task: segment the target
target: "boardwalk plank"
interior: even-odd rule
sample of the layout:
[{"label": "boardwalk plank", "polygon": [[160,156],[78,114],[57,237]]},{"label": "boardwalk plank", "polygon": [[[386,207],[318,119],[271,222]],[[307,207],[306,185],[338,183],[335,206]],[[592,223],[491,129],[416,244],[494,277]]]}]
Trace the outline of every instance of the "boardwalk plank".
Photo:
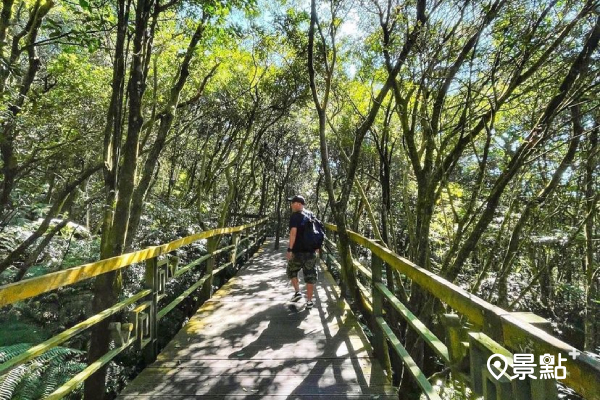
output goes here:
[{"label": "boardwalk plank", "polygon": [[157,361],[148,367],[126,387],[118,398],[123,400],[162,399],[321,399],[397,399],[397,395],[376,360],[372,359],[372,348],[346,302],[340,298],[339,291],[329,274],[321,272],[315,294],[315,307],[311,310],[304,309],[304,299],[299,302],[299,310],[290,309],[287,300],[293,293],[285,275],[285,259],[282,252],[270,250],[272,243],[267,242],[250,264],[218,291],[181,330],[159,355]]}]

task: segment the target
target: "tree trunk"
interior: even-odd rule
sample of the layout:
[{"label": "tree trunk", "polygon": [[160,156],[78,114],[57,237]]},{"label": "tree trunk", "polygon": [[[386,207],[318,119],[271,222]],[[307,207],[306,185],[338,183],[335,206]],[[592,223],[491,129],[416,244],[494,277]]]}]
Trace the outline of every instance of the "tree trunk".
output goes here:
[{"label": "tree trunk", "polygon": [[[156,139],[149,152],[144,166],[141,178],[134,192],[131,203],[130,225],[127,234],[126,249],[130,249],[138,229],[143,209],[143,203],[149,191],[150,185],[161,153],[164,148],[169,133],[174,122],[181,92],[189,76],[189,68],[197,45],[201,39],[204,32],[207,15],[205,15],[202,20],[197,26],[194,34],[191,39],[174,84],[171,89],[169,101],[165,109],[159,116],[160,122]],[[139,116],[141,120],[141,112]]]},{"label": "tree trunk", "polygon": [[541,143],[549,138],[548,132],[555,116],[575,84],[588,68],[592,55],[597,48],[600,40],[600,17],[598,17],[582,49],[571,65],[559,88],[559,92],[549,101],[536,125],[531,131],[527,139],[520,147],[510,161],[507,167],[496,181],[486,201],[486,205],[480,218],[467,239],[458,252],[454,261],[447,269],[442,271],[442,275],[452,282],[458,275],[463,265],[473,250],[492,219],[504,190],[508,184]]},{"label": "tree trunk", "polygon": [[[339,241],[338,249],[341,259],[343,286],[346,295],[354,296],[358,293],[358,289],[352,259],[345,212],[348,205],[350,196],[359,164],[362,144],[367,133],[373,124],[377,115],[412,47],[420,31],[419,22],[409,36],[396,62],[389,72],[385,82],[373,100],[371,107],[360,124],[354,131],[354,142],[346,177],[338,200],[334,190],[332,175],[329,166],[330,161],[326,134],[327,118],[327,111],[332,81],[336,66],[337,49],[333,43],[331,60],[325,63],[325,86],[322,91],[322,98],[320,98],[316,85],[316,72],[314,64],[315,35],[318,16],[317,11],[316,0],[311,0],[311,7],[308,40],[308,62],[309,84],[313,100],[318,117],[318,127],[320,146],[321,163],[325,176],[325,180],[334,219],[338,227]],[[417,18],[422,25],[426,18],[424,14],[425,0],[418,0],[418,8],[424,12],[419,14]],[[327,46],[326,42],[321,45]]]},{"label": "tree trunk", "polygon": [[[4,1],[2,12],[0,16],[0,36],[1,40],[0,49],[0,55],[4,63],[10,64],[0,67],[0,97],[8,96],[5,92],[7,83],[12,70],[17,67],[22,51],[26,48],[28,58],[26,71],[22,72],[22,77],[18,88],[16,99],[8,105],[8,118],[3,122],[3,126],[0,132],[0,153],[3,163],[1,171],[3,177],[2,188],[0,195],[0,217],[11,203],[11,195],[18,172],[18,164],[14,146],[17,135],[15,131],[17,124],[16,118],[20,113],[28,96],[36,75],[41,66],[41,62],[37,55],[35,43],[43,20],[54,5],[53,0],[48,0],[42,4],[41,0],[37,0],[30,12],[30,16],[25,28],[14,36],[12,49],[10,57],[5,57],[4,50],[6,35],[10,21],[11,9],[13,5],[13,1]],[[25,36],[25,43],[21,44],[20,40]]]},{"label": "tree trunk", "polygon": [[275,230],[275,234],[274,249],[277,250],[279,249],[281,232],[282,228],[282,212],[281,208],[283,199],[283,188],[277,186],[278,190],[278,194],[276,208],[276,217],[277,217]]},{"label": "tree trunk", "polygon": [[[105,176],[105,190],[107,194],[107,202],[105,208],[101,246],[101,258],[108,258],[123,253],[127,234],[131,202],[137,165],[139,134],[142,126],[141,101],[145,87],[144,64],[146,35],[152,0],[138,0],[136,6],[135,30],[133,44],[133,57],[128,88],[129,110],[128,129],[123,156],[122,167],[119,168],[122,106],[122,93],[125,76],[125,43],[128,25],[130,2],[120,1],[118,5],[118,28],[113,69],[113,77],[111,101],[107,115],[107,123],[105,127],[105,143],[104,154],[106,167]],[[94,296],[92,304],[92,312],[97,313],[111,306],[117,301],[121,290],[122,280],[121,273],[117,271],[98,276],[94,283]],[[88,353],[88,363],[92,363],[109,351],[110,337],[108,333],[109,318],[93,326],[91,330],[90,346]],[[84,386],[84,398],[89,399],[103,399],[105,395],[105,384],[107,367],[105,366],[87,379]]]},{"label": "tree trunk", "polygon": [[598,121],[596,121],[596,128],[590,132],[587,156],[587,160],[585,164],[585,193],[586,219],[584,227],[585,241],[584,263],[586,278],[585,298],[586,302],[586,309],[584,325],[585,333],[585,337],[584,350],[597,353],[600,346],[600,269],[597,261],[594,258],[596,251],[593,238],[596,213],[597,196],[596,195],[597,186],[594,179],[594,173],[598,165],[599,136]]},{"label": "tree trunk", "polygon": [[287,167],[285,175],[281,183],[275,183],[275,188],[277,191],[277,195],[278,197],[276,207],[276,212],[277,220],[275,234],[275,240],[274,249],[279,249],[280,238],[282,230],[282,208],[284,193],[286,187],[286,183],[289,182],[290,176],[293,169],[294,160],[297,152],[293,151],[290,157],[289,163]]},{"label": "tree trunk", "polygon": [[261,187],[261,193],[260,202],[258,210],[258,215],[261,216],[265,214],[265,210],[267,206],[267,199],[269,191],[269,186],[271,177],[268,174],[265,167],[262,174]]},{"label": "tree trunk", "polygon": [[532,253],[535,254],[535,259],[537,260],[536,267],[540,274],[540,296],[542,304],[548,308],[546,309],[553,309],[553,304],[551,303],[552,295],[552,265],[549,265],[548,255],[549,251],[544,247],[542,247],[537,250],[532,250]]},{"label": "tree trunk", "polygon": [[507,279],[511,272],[514,258],[518,250],[521,235],[526,224],[532,215],[534,210],[543,204],[559,185],[561,179],[565,171],[569,168],[575,157],[581,135],[583,130],[579,122],[579,106],[573,106],[573,115],[574,127],[568,150],[557,169],[555,171],[550,181],[542,191],[537,195],[535,199],[530,200],[521,215],[514,228],[510,239],[508,248],[504,256],[499,276],[498,295],[498,305],[501,307],[508,307]]},{"label": "tree trunk", "polygon": [[148,29],[154,0],[138,0],[136,7],[136,18],[133,42],[133,53],[128,86],[128,118],[127,133],[123,149],[122,165],[119,172],[118,187],[118,197],[115,209],[115,221],[119,222],[113,225],[115,232],[112,243],[113,255],[118,255],[124,252],[129,229],[132,201],[134,193],[139,155],[139,146],[140,134],[143,124],[142,101],[146,86],[145,66],[150,55],[149,50],[150,44],[153,38],[149,35]]}]

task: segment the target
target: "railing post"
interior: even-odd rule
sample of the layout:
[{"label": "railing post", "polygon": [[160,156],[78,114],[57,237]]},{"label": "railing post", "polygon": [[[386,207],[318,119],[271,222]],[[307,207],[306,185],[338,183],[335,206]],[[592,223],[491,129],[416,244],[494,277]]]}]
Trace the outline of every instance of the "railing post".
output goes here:
[{"label": "railing post", "polygon": [[268,220],[257,226],[257,249],[259,248],[266,239],[267,233],[269,228],[268,227]]},{"label": "railing post", "polygon": [[[245,231],[241,231],[238,235],[239,241],[238,239],[239,244],[236,248],[238,256],[239,258],[239,254],[243,253],[244,250],[246,246],[244,240],[246,237]],[[243,263],[245,263],[245,255],[246,257],[245,253],[240,259],[239,261]],[[237,272],[237,267],[236,270]]]},{"label": "railing post", "polygon": [[208,277],[202,288],[201,294],[202,292],[201,298],[203,302],[211,298],[213,293],[213,281],[214,277],[212,275],[214,270],[215,264],[215,257],[213,254],[206,262],[206,266],[205,273]]},{"label": "railing post", "polygon": [[245,238],[247,239],[244,244],[244,248],[245,252],[244,261],[247,262],[250,258],[252,254],[252,248],[253,232],[253,228],[248,228],[245,232]]},{"label": "railing post", "polygon": [[333,253],[333,249],[331,247],[330,243],[326,240],[321,252],[322,257],[324,260],[328,271],[331,272],[331,264],[330,257]]},{"label": "railing post", "polygon": [[456,374],[460,372],[467,373],[467,365],[460,365],[465,363],[468,352],[468,340],[467,333],[463,327],[459,316],[455,314],[444,314],[443,322],[446,330],[446,346],[447,346],[450,359],[452,372]]},{"label": "railing post", "polygon": [[251,254],[252,253],[256,252],[258,247],[258,243],[260,236],[260,234],[261,224],[260,224],[253,227],[250,234],[252,238],[248,243]]},{"label": "railing post", "polygon": [[237,232],[236,233],[232,233],[232,243],[234,246],[231,253],[231,261],[233,270],[236,271],[236,266],[237,260],[238,250],[240,239],[240,234],[241,233]]},{"label": "railing post", "polygon": [[373,307],[373,319],[372,324],[374,332],[374,348],[376,357],[378,358],[389,377],[391,377],[391,365],[387,342],[386,338],[382,330],[377,323],[377,318],[383,317],[383,295],[377,287],[377,283],[382,283],[382,279],[383,261],[373,253],[371,253],[372,285]]},{"label": "railing post", "polygon": [[443,315],[442,321],[446,331],[445,341],[448,351],[450,364],[449,366],[454,379],[457,383],[457,391],[462,392],[463,397],[467,398],[467,389],[469,386],[469,365],[470,361],[469,354],[469,345],[467,332],[460,318],[457,314],[448,313]]},{"label": "railing post", "polygon": [[179,265],[179,257],[174,255],[170,255],[168,262],[169,274],[169,278],[170,278],[174,277],[176,272],[177,272]]},{"label": "railing post", "polygon": [[248,229],[244,231],[244,233],[242,237],[242,240],[244,240],[243,251],[245,250],[244,259],[245,263],[248,258],[249,249],[251,245],[251,237],[252,231],[251,233],[251,228],[248,228]]},{"label": "railing post", "polygon": [[151,258],[146,261],[145,278],[145,286],[152,290],[151,297],[151,306],[149,312],[149,328],[150,338],[149,342],[144,349],[144,357],[147,362],[153,362],[158,353],[158,342],[157,337],[158,325],[157,312],[160,282],[157,258]]}]

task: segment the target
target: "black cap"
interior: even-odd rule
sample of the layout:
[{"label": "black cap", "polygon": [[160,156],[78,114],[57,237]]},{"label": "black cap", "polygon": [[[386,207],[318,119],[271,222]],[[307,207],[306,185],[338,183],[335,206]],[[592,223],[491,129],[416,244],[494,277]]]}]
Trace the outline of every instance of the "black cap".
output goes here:
[{"label": "black cap", "polygon": [[288,198],[287,200],[293,203],[294,202],[298,202],[304,205],[305,205],[305,200],[303,196],[299,195],[295,195],[295,196]]}]

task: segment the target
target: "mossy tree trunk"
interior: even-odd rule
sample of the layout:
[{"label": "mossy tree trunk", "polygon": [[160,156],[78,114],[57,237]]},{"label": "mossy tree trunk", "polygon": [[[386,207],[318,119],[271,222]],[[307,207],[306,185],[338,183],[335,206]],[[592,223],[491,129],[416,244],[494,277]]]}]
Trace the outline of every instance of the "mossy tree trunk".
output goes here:
[{"label": "mossy tree trunk", "polygon": [[[207,24],[209,18],[209,14],[204,13],[201,20],[198,24],[187,48],[185,55],[170,91],[169,100],[163,111],[156,118],[159,122],[158,130],[156,138],[150,149],[143,167],[140,180],[134,191],[131,203],[131,209],[129,233],[127,237],[126,249],[130,249],[138,229],[143,210],[143,204],[149,191],[151,183],[157,167],[160,156],[166,144],[168,136],[170,132],[176,117],[178,109],[184,104],[192,104],[191,100],[184,102],[180,102],[180,95],[187,81],[190,74],[190,65],[194,57],[195,51],[204,34]],[[209,79],[216,73],[216,65],[204,79],[197,93],[192,100],[194,102],[199,100]],[[147,128],[152,130],[152,124]]]},{"label": "mossy tree trunk", "polygon": [[[55,4],[53,0],[36,0],[29,10],[29,16],[25,25],[21,28],[17,25],[18,19],[12,14],[15,7],[13,0],[4,0],[0,14],[0,58],[2,62],[0,69],[0,99],[8,99],[7,110],[3,111],[2,126],[0,130],[0,155],[2,162],[2,167],[0,171],[2,178],[0,194],[0,218],[11,206],[11,195],[14,188],[19,171],[18,156],[15,152],[15,145],[18,135],[17,118],[21,113],[28,98],[36,76],[41,67],[41,62],[38,56],[36,43],[38,35],[44,19]],[[22,56],[26,51],[27,61],[23,62]],[[11,82],[13,78],[16,83],[15,87],[11,87]],[[9,33],[13,33],[12,41],[8,40]],[[7,47],[10,51],[6,51]]]},{"label": "mossy tree trunk", "polygon": [[[321,162],[333,217],[338,229],[339,244],[338,249],[341,261],[342,288],[346,295],[358,298],[358,288],[354,270],[348,230],[347,210],[357,171],[361,154],[361,148],[366,135],[371,128],[380,109],[386,98],[416,39],[419,29],[415,28],[404,45],[400,55],[391,68],[387,78],[372,102],[360,125],[353,132],[353,140],[352,151],[346,171],[346,176],[341,185],[339,196],[335,192],[330,163],[326,131],[328,107],[337,64],[336,25],[340,16],[336,14],[341,11],[332,4],[330,25],[328,29],[329,41],[322,33],[323,21],[319,21],[319,29],[317,23],[318,18],[316,0],[311,0],[310,22],[308,36],[308,64],[309,82],[313,101],[318,117],[318,126]],[[315,66],[315,47],[324,52],[325,57],[319,70],[322,74],[323,87],[317,89],[317,74]],[[385,35],[395,23],[390,14],[387,19],[382,16],[381,25]],[[425,1],[419,0],[417,4],[417,19],[424,19]],[[319,33],[317,38],[317,29]]]},{"label": "mossy tree trunk", "polygon": [[457,252],[453,262],[445,265],[442,271],[442,275],[452,281],[457,277],[463,265],[471,254],[491,221],[498,206],[503,193],[509,183],[521,169],[521,168],[531,157],[535,155],[542,144],[551,138],[552,123],[566,101],[571,101],[568,97],[587,69],[592,59],[592,55],[597,48],[600,40],[600,18],[598,18],[588,34],[584,45],[569,67],[567,74],[563,79],[558,89],[558,93],[549,100],[535,126],[529,133],[528,137],[517,150],[502,173],[495,182],[489,195],[485,201],[485,206],[477,222],[468,237]]},{"label": "mossy tree trunk", "polygon": [[564,174],[571,165],[576,155],[583,129],[580,123],[579,106],[572,106],[573,125],[574,125],[571,137],[569,141],[569,146],[565,155],[558,167],[554,172],[550,181],[537,196],[529,201],[514,227],[510,239],[509,244],[504,256],[500,269],[498,278],[498,305],[502,307],[508,307],[507,279],[513,269],[514,259],[518,249],[523,230],[533,214],[534,210],[543,205],[546,201],[558,187]]},{"label": "mossy tree trunk", "polygon": [[599,261],[594,257],[597,252],[594,242],[594,230],[596,219],[596,212],[598,200],[597,186],[595,178],[599,164],[599,136],[598,119],[596,119],[596,127],[590,131],[587,153],[587,160],[585,164],[585,200],[586,218],[584,227],[585,243],[584,261],[586,281],[585,295],[586,309],[584,325],[585,333],[584,351],[597,352],[600,347],[600,270]]},{"label": "mossy tree trunk", "polygon": [[[104,214],[103,231],[101,242],[101,258],[107,258],[122,254],[125,248],[129,226],[130,207],[134,189],[139,151],[139,137],[143,122],[142,109],[142,99],[146,86],[147,68],[151,47],[152,36],[149,28],[154,4],[154,0],[137,0],[135,7],[135,29],[133,37],[132,59],[127,89],[128,99],[128,123],[126,139],[121,151],[120,139],[122,132],[121,120],[123,113],[123,94],[125,78],[125,63],[126,39],[131,3],[123,1],[118,2],[118,28],[113,69],[112,93],[105,130],[105,189],[107,196]],[[121,290],[122,280],[120,272],[111,272],[95,278],[92,312],[97,313],[111,306],[117,301]],[[88,356],[88,363],[94,362],[108,351],[110,342],[108,327],[111,319],[106,319],[92,328]],[[103,399],[105,395],[106,367],[100,369],[85,382],[83,396],[87,399]],[[154,21],[158,15],[158,9],[154,8]]]}]

